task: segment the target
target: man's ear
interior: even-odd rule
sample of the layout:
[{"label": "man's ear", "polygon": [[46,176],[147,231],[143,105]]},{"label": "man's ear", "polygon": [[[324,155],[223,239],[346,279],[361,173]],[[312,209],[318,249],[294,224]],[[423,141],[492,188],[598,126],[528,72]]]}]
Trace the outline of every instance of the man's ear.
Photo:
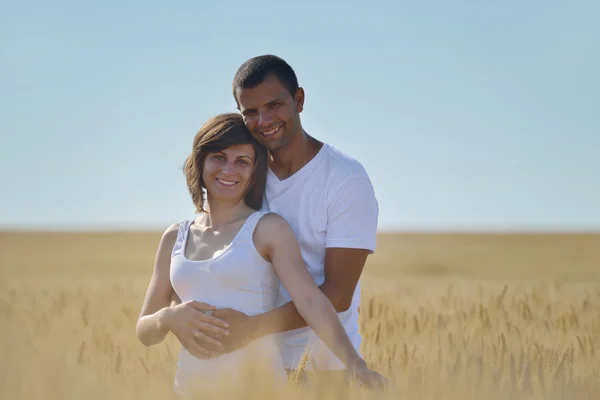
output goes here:
[{"label": "man's ear", "polygon": [[297,108],[298,113],[301,113],[303,111],[303,107],[305,98],[305,93],[303,88],[299,87],[296,92],[295,96],[294,96],[296,108]]}]

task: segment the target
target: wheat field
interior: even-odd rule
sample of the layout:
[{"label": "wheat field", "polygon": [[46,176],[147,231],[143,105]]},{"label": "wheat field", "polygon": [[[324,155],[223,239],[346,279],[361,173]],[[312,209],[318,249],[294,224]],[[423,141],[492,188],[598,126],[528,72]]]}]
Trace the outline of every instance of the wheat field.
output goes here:
[{"label": "wheat field", "polygon": [[[385,235],[379,237],[378,252],[369,259],[362,282],[361,329],[364,339],[362,351],[371,366],[391,378],[395,385],[386,392],[374,392],[329,382],[316,382],[311,386],[274,388],[260,371],[248,371],[247,379],[228,386],[226,391],[201,398],[246,399],[600,399],[600,235]],[[172,385],[179,346],[171,335],[161,344],[147,349],[135,338],[135,324],[152,268],[153,260],[160,233],[92,233],[88,234],[26,233],[0,233],[0,355],[2,359],[0,399],[174,399]]]}]

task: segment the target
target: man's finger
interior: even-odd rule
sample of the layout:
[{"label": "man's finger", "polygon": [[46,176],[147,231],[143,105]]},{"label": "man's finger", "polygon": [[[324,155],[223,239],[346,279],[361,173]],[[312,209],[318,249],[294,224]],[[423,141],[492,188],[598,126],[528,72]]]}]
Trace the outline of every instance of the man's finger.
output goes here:
[{"label": "man's finger", "polygon": [[222,309],[217,309],[209,314],[217,318],[222,318],[231,317],[233,313],[231,309],[226,308]]},{"label": "man's finger", "polygon": [[175,291],[172,291],[170,298],[171,304],[171,306],[177,305],[181,303],[182,302],[178,295],[177,295]]}]

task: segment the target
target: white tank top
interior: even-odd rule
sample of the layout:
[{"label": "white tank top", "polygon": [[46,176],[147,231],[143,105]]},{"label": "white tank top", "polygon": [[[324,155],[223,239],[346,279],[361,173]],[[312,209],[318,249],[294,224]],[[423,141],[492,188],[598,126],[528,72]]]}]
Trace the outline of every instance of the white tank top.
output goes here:
[{"label": "white tank top", "polygon": [[253,315],[266,312],[274,308],[279,286],[279,280],[271,263],[267,261],[258,253],[253,240],[253,234],[260,218],[267,213],[263,211],[257,211],[249,216],[233,239],[230,245],[222,252],[207,260],[195,261],[187,259],[184,251],[190,229],[191,221],[183,221],[180,225],[177,240],[173,248],[171,261],[170,276],[173,288],[182,301],[194,300],[212,304],[219,308],[234,308],[249,315]]},{"label": "white tank top", "polygon": [[[249,315],[255,315],[274,309],[280,282],[271,263],[267,261],[258,253],[253,240],[253,234],[260,218],[268,212],[258,211],[249,216],[233,239],[230,245],[210,259],[198,261],[190,260],[185,257],[185,246],[192,221],[187,220],[180,223],[177,239],[172,251],[170,271],[170,278],[172,286],[182,302],[193,300],[214,305],[218,308],[232,308]],[[243,349],[209,360],[202,360],[193,356],[182,347],[175,380],[177,391],[182,394],[201,378],[216,379],[226,371],[229,376],[247,353],[258,351],[261,355],[262,361],[266,361],[270,368],[274,368],[276,373],[283,373],[283,366],[272,335],[255,342]]]}]

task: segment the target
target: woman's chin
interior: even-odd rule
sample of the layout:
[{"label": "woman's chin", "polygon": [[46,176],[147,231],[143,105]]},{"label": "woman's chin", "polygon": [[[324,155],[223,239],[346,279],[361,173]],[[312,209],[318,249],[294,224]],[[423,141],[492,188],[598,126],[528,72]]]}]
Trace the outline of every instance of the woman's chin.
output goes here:
[{"label": "woman's chin", "polygon": [[207,193],[209,200],[215,202],[220,202],[235,203],[239,201],[242,197],[242,193],[238,190],[214,190]]}]

